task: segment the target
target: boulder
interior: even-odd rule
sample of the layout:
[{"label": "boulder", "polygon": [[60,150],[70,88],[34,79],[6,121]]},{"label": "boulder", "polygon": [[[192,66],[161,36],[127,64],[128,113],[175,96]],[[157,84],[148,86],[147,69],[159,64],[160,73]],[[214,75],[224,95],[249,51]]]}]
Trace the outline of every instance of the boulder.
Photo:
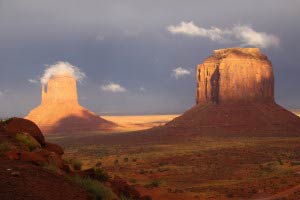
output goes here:
[{"label": "boulder", "polygon": [[151,197],[147,196],[141,196],[141,194],[136,190],[134,186],[129,185],[127,182],[120,178],[120,177],[117,176],[113,178],[115,179],[110,180],[111,187],[114,193],[118,195],[118,196],[122,196],[130,199],[143,200],[151,200]]},{"label": "boulder", "polygon": [[26,133],[30,134],[33,138],[39,142],[41,146],[44,146],[45,144],[45,139],[41,131],[37,125],[33,122],[29,120],[21,118],[19,118],[13,117],[15,118],[11,118],[6,124],[5,127],[5,131],[14,135],[18,133]]},{"label": "boulder", "polygon": [[32,152],[24,151],[20,153],[20,160],[30,162],[36,165],[47,165],[48,163],[47,158],[42,155],[42,154],[36,152]]},{"label": "boulder", "polygon": [[63,155],[64,153],[64,151],[62,147],[56,144],[46,142],[44,149],[46,149],[48,151],[53,152],[59,155]]}]

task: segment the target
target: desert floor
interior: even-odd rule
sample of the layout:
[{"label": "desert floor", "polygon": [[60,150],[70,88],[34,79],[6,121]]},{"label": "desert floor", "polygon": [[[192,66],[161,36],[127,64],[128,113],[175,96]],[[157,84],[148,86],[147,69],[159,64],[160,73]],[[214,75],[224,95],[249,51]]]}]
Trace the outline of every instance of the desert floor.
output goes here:
[{"label": "desert floor", "polygon": [[[141,193],[150,195],[155,199],[170,199],[174,200],[185,199],[248,199],[252,200],[293,199],[300,199],[300,137],[194,137],[184,141],[180,139],[160,142],[159,136],[157,142],[153,141],[145,142],[146,141],[137,142],[136,135],[131,132],[113,133],[97,133],[80,133],[72,135],[63,134],[59,135],[48,135],[47,139],[52,142],[58,143],[65,146],[65,158],[76,158],[83,161],[83,167],[86,168],[100,165],[109,172],[111,176],[120,176],[136,187]],[[155,124],[160,123],[167,118],[157,116],[153,121],[149,115],[140,119],[136,116],[129,118],[124,117],[113,117],[109,119],[120,119],[118,123],[132,131],[134,126],[138,126],[137,130]],[[144,121],[147,125],[142,125]]]},{"label": "desert floor", "polygon": [[104,119],[115,122],[119,125],[118,131],[133,131],[147,129],[164,124],[169,121],[180,115],[172,114],[174,115],[142,115],[122,116],[102,116]]}]

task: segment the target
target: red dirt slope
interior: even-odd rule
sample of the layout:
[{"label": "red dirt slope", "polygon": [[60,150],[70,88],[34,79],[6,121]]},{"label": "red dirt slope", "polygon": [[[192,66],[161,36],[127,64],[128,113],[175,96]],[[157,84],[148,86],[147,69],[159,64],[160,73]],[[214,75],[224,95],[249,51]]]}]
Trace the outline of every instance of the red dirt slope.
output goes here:
[{"label": "red dirt slope", "polygon": [[259,103],[237,104],[219,104],[207,103],[207,104],[195,106],[180,116],[168,123],[163,127],[161,131],[165,130],[176,132],[196,133],[202,135],[270,135],[274,136],[279,135],[283,136],[287,135],[291,136],[300,134],[300,118],[292,113],[286,110],[280,106],[274,103]]},{"label": "red dirt slope", "polygon": [[92,199],[87,193],[87,192],[72,183],[62,176],[49,172],[41,168],[42,167],[35,166],[27,162],[7,160],[2,158],[0,160],[0,199],[3,200],[63,200],[68,199],[85,200]]}]

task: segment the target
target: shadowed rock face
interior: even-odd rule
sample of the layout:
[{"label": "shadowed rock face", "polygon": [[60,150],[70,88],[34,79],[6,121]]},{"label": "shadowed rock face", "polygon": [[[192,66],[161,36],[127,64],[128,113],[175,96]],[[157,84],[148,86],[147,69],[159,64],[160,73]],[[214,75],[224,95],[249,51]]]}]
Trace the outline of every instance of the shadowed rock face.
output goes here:
[{"label": "shadowed rock face", "polygon": [[266,56],[262,54],[258,48],[231,48],[229,49],[225,49],[215,50],[213,55],[207,58],[203,63],[198,65],[196,76],[197,81],[196,104],[204,104],[208,102],[219,103],[255,102],[274,102],[274,79],[271,62],[267,58]]},{"label": "shadowed rock face", "polygon": [[32,110],[25,118],[31,120],[39,126],[44,133],[70,132],[89,131],[106,130],[114,128],[117,125],[112,122],[106,120],[100,117],[94,113],[90,111],[79,105],[77,95],[77,91],[76,80],[71,76],[67,74],[61,74],[61,75],[52,77],[49,81],[47,85],[42,85],[42,98],[41,105]]}]

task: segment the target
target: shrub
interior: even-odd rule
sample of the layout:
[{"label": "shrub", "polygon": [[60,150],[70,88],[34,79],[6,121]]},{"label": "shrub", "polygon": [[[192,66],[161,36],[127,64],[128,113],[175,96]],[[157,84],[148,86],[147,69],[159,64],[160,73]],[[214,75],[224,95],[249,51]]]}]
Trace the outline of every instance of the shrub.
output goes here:
[{"label": "shrub", "polygon": [[73,167],[73,169],[77,170],[81,170],[82,168],[82,161],[78,159],[72,158],[63,158],[63,159],[65,162]]},{"label": "shrub", "polygon": [[125,161],[126,163],[129,161],[128,157],[125,157],[124,159],[124,163]]},{"label": "shrub", "polygon": [[5,119],[0,119],[0,123],[5,127],[10,121],[12,118],[9,118]]},{"label": "shrub", "polygon": [[120,198],[120,200],[135,200],[133,198],[124,196],[122,195]]},{"label": "shrub", "polygon": [[137,158],[133,158],[132,161],[133,162],[137,162]]},{"label": "shrub", "polygon": [[117,158],[114,162],[114,165],[118,165],[119,164],[119,160]]},{"label": "shrub", "polygon": [[104,186],[101,182],[87,178],[82,178],[78,176],[74,176],[76,177],[71,177],[71,180],[78,185],[83,188],[92,195],[97,199],[95,200],[110,200],[117,199],[116,195],[108,188]]},{"label": "shrub", "polygon": [[170,164],[167,162],[161,162],[160,161],[159,166],[164,166]]},{"label": "shrub", "polygon": [[17,141],[18,142],[25,145],[29,148],[30,151],[32,151],[36,149],[41,147],[41,146],[32,136],[20,133],[16,134],[15,138]]},{"label": "shrub", "polygon": [[140,169],[139,172],[141,174],[145,174],[149,172],[143,169]]},{"label": "shrub", "polygon": [[77,159],[72,159],[71,162],[72,167],[76,170],[81,170],[82,168],[82,161]]},{"label": "shrub", "polygon": [[94,170],[97,180],[104,182],[108,180],[110,177],[107,172],[100,168],[94,168]]},{"label": "shrub", "polygon": [[291,166],[295,166],[300,165],[300,161],[292,161],[291,164]]},{"label": "shrub", "polygon": [[11,150],[11,144],[7,142],[3,142],[5,143],[1,143],[0,146],[0,155],[2,155],[6,152],[10,150]]},{"label": "shrub", "polygon": [[284,164],[282,160],[280,159],[282,158],[278,158],[277,160],[280,165],[283,165]]},{"label": "shrub", "polygon": [[137,182],[137,180],[133,178],[129,179],[129,182],[133,184],[136,184]]},{"label": "shrub", "polygon": [[52,172],[57,173],[59,172],[59,168],[57,166],[50,164],[48,165],[43,166],[43,168],[47,170]]},{"label": "shrub", "polygon": [[161,185],[161,181],[159,180],[152,180],[152,181],[145,185],[145,187],[150,188],[159,187]]},{"label": "shrub", "polygon": [[102,162],[100,161],[98,161],[95,165],[95,167],[101,167],[102,166]]}]

